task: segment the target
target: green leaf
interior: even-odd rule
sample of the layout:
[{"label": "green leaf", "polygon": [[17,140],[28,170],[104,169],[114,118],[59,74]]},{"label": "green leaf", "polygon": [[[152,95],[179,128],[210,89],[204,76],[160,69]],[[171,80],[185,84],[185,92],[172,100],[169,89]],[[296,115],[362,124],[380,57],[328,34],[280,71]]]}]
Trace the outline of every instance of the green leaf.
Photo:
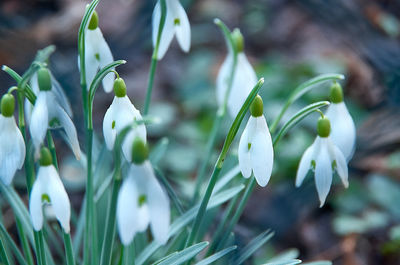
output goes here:
[{"label": "green leaf", "polygon": [[237,248],[237,246],[231,246],[216,253],[203,260],[199,261],[201,262],[196,263],[196,265],[207,265],[212,263],[215,261],[216,261],[224,256]]},{"label": "green leaf", "polygon": [[330,261],[317,261],[313,262],[301,263],[304,265],[332,265],[332,262]]},{"label": "green leaf", "polygon": [[301,260],[295,259],[291,260],[283,261],[271,262],[264,264],[265,265],[293,265],[300,264],[301,262]]},{"label": "green leaf", "polygon": [[310,114],[322,107],[326,106],[330,104],[328,101],[321,101],[309,105],[303,108],[291,117],[288,122],[285,123],[274,139],[274,145],[294,126]]},{"label": "green leaf", "polygon": [[184,250],[174,253],[173,253],[168,256],[164,258],[163,258],[161,262],[156,262],[153,264],[162,265],[178,265],[183,263],[193,258],[209,244],[208,242],[201,242],[184,249]]},{"label": "green leaf", "polygon": [[243,263],[245,261],[255,252],[262,246],[270,239],[271,239],[274,234],[271,230],[267,230],[249,242],[240,252],[238,258],[235,258],[234,262],[232,264],[238,265]]},{"label": "green leaf", "polygon": [[98,87],[101,82],[106,75],[114,70],[114,68],[122,64],[124,64],[127,62],[124,60],[117,60],[107,65],[98,72],[90,85],[89,93],[90,95],[90,101],[92,106],[94,98],[94,97]]},{"label": "green leaf", "polygon": [[287,110],[296,100],[309,91],[313,88],[318,87],[316,86],[326,81],[333,80],[341,80],[345,77],[341,74],[322,74],[307,81],[303,83],[294,90],[285,104],[278,116],[274,121],[270,127],[270,130],[272,134],[275,130],[281,119]]},{"label": "green leaf", "polygon": [[[193,220],[197,213],[198,207],[199,209],[199,204],[198,204],[179,217],[171,224],[169,234],[169,239],[176,234]],[[223,203],[232,198],[241,191],[244,187],[244,185],[239,185],[232,188],[224,190],[215,195],[211,197],[210,203],[208,205],[207,209],[211,209]],[[135,262],[136,265],[141,265],[145,263],[154,253],[157,249],[163,246],[155,241],[153,241],[139,254]]]},{"label": "green leaf", "polygon": [[11,248],[14,253],[15,256],[20,264],[27,265],[27,263],[23,256],[18,247],[7,231],[2,223],[0,223],[0,232],[2,236],[1,238],[5,240],[6,242]]},{"label": "green leaf", "polygon": [[214,194],[218,192],[223,188],[236,176],[240,173],[240,170],[239,165],[237,165],[230,170],[223,176],[218,180],[213,191],[213,195]]},{"label": "green leaf", "polygon": [[165,137],[163,137],[152,149],[151,153],[150,151],[149,160],[151,161],[152,165],[156,166],[159,162],[164,156],[168,147],[169,143],[169,139]]}]

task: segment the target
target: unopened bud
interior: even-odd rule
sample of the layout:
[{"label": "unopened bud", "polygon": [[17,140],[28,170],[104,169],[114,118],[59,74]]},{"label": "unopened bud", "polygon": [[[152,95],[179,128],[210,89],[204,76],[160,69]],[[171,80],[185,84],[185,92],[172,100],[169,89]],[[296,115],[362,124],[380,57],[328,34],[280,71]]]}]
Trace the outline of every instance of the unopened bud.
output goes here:
[{"label": "unopened bud", "polygon": [[238,53],[242,52],[244,49],[244,40],[243,36],[238,28],[235,28],[232,33],[232,37],[234,41],[235,46]]},{"label": "unopened bud", "polygon": [[330,101],[333,103],[339,103],[343,101],[343,93],[342,88],[340,84],[335,82],[331,87],[330,90]]},{"label": "unopened bud", "polygon": [[14,111],[15,107],[15,100],[13,95],[9,94],[4,94],[1,100],[1,114],[5,117],[9,117],[13,116]]},{"label": "unopened bud", "polygon": [[48,69],[44,67],[41,67],[37,72],[37,76],[38,80],[39,88],[41,91],[50,91],[52,87],[50,73]]},{"label": "unopened bud", "polygon": [[126,85],[123,79],[118,77],[118,78],[115,79],[113,89],[114,87],[114,90],[115,96],[120,97],[125,97],[126,95]]},{"label": "unopened bud", "polygon": [[331,128],[329,119],[326,117],[322,118],[319,118],[317,125],[317,132],[320,137],[328,137],[330,134]]},{"label": "unopened bud", "polygon": [[263,102],[262,98],[258,95],[257,95],[254,100],[250,106],[250,112],[253,117],[258,117],[263,115]]}]

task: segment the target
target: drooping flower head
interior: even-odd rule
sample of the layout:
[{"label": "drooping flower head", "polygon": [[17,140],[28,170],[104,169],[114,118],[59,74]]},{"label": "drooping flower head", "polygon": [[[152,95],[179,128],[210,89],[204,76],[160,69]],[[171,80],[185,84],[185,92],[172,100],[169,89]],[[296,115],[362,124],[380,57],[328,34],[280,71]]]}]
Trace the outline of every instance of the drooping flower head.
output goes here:
[{"label": "drooping flower head", "polygon": [[58,125],[64,129],[71,148],[76,158],[80,160],[80,148],[75,127],[71,119],[63,108],[56,99],[55,95],[52,91],[52,86],[50,74],[47,68],[42,68],[38,70],[37,74],[39,86],[39,91],[34,107],[32,111],[31,120],[29,128],[35,150],[38,153],[40,146],[43,142],[48,128],[54,124]]},{"label": "drooping flower head", "polygon": [[1,100],[0,129],[0,178],[3,183],[7,185],[11,183],[16,171],[22,167],[24,162],[26,149],[23,137],[16,123],[13,115],[15,107],[15,101],[14,97],[10,94],[5,94]]},{"label": "drooping flower head", "polygon": [[353,155],[355,150],[356,136],[356,131],[354,122],[351,116],[348,111],[346,106],[343,100],[343,94],[342,89],[339,83],[335,83],[331,86],[330,99],[331,103],[327,110],[326,115],[330,120],[332,125],[331,138],[334,144],[341,150],[347,161],[351,159]]},{"label": "drooping flower head", "polygon": [[[126,93],[126,85],[123,79],[118,77],[114,82],[114,91],[115,95],[114,99],[112,103],[106,112],[103,122],[103,133],[108,150],[113,150],[117,134],[125,127],[130,124],[137,120],[142,120],[142,117],[139,111],[134,106],[131,102]],[[129,132],[125,139],[123,143],[123,151],[128,161],[131,161],[131,152],[132,142],[135,136],[139,136],[142,140],[146,141],[146,128],[144,124],[140,124],[133,131]]]},{"label": "drooping flower head", "polygon": [[[96,11],[94,11],[86,29],[85,30],[85,59],[86,79],[87,89],[89,89],[92,82],[95,76],[99,70],[114,61],[113,56],[109,47],[103,36],[102,32],[98,26],[98,16]],[[112,91],[113,87],[113,82],[115,77],[114,73],[111,72],[104,77],[102,81],[104,91],[108,93]],[[78,67],[80,62],[78,58]]]},{"label": "drooping flower head", "polygon": [[190,26],[188,18],[184,9],[178,0],[159,0],[156,5],[153,12],[152,23],[152,34],[153,48],[156,48],[162,11],[161,6],[162,5],[161,1],[165,1],[166,10],[166,14],[165,23],[162,31],[158,48],[157,57],[158,60],[161,60],[164,56],[175,34],[177,38],[179,44],[181,48],[184,52],[188,52],[190,48],[191,40],[191,33]]},{"label": "drooping flower head", "polygon": [[157,180],[150,162],[148,160],[148,149],[147,145],[141,138],[137,137],[133,142],[131,151],[132,163],[129,168],[128,173],[122,185],[118,195],[117,208],[117,219],[118,229],[121,241],[125,245],[129,245],[132,241],[136,233],[145,231],[149,224],[154,238],[159,243],[164,244],[167,242],[170,222],[170,211],[169,198]]},{"label": "drooping flower head", "polygon": [[343,184],[347,189],[348,185],[348,169],[345,157],[342,152],[330,139],[331,128],[331,124],[328,118],[326,116],[318,119],[317,130],[318,135],[314,142],[304,153],[302,157],[297,171],[296,182],[296,187],[300,187],[310,168],[314,170],[315,174],[315,181],[321,208],[324,204],[327,196],[329,192],[332,181],[333,172],[335,169],[342,181]]},{"label": "drooping flower head", "polygon": [[[244,53],[244,40],[239,30],[235,29],[232,34],[236,47],[231,47],[230,43],[227,39],[228,54],[219,71],[216,82],[217,90],[217,100],[219,105],[222,106],[227,99],[227,108],[232,118],[235,118],[250,92],[258,80],[255,72]],[[237,50],[237,61],[233,77],[231,77],[232,67],[234,63],[234,48]],[[230,91],[228,91],[230,83],[230,78],[232,78],[232,82]]]},{"label": "drooping flower head", "polygon": [[274,155],[271,137],[266,120],[263,114],[263,102],[261,97],[257,95],[250,108],[251,115],[240,139],[238,153],[239,164],[242,174],[245,178],[249,178],[253,172],[257,182],[261,186],[266,186],[269,181],[272,172]]},{"label": "drooping flower head", "polygon": [[37,177],[32,187],[29,204],[29,207],[33,228],[37,231],[41,230],[43,226],[43,213],[42,204],[49,203],[51,204],[55,215],[65,233],[70,233],[70,222],[71,208],[69,199],[65,189],[56,169],[52,163],[52,158],[50,152],[47,148],[42,148],[40,152],[40,166],[37,175]]}]

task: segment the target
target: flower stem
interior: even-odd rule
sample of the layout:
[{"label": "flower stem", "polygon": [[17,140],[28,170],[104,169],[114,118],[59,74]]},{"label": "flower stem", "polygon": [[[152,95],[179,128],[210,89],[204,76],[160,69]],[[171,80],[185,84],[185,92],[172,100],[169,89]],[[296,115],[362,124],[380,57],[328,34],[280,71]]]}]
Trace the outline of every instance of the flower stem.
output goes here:
[{"label": "flower stem", "polygon": [[[148,84],[146,95],[145,102],[143,110],[143,115],[147,115],[148,113],[149,108],[150,104],[152,91],[154,80],[156,68],[158,61],[158,51],[162,33],[165,24],[166,16],[166,4],[165,0],[161,0],[160,2],[161,8],[161,16],[158,30],[156,43],[153,51],[150,69]],[[155,26],[154,24],[153,27]]]},{"label": "flower stem", "polygon": [[4,247],[2,238],[0,238],[0,255],[2,262],[4,262],[5,265],[9,265],[10,264],[9,259],[6,252],[5,247]]},{"label": "flower stem", "polygon": [[73,251],[72,243],[70,233],[67,233],[63,232],[63,237],[64,241],[65,251],[67,259],[67,265],[75,265],[75,261]]},{"label": "flower stem", "polygon": [[[107,265],[111,264],[112,251],[114,239],[116,231],[116,208],[118,196],[119,189],[121,184],[120,169],[116,169],[114,175],[114,181],[111,195],[111,199],[109,203],[108,210],[106,225],[106,231],[104,237],[101,254],[100,265]],[[125,209],[128,210],[130,209]]]},{"label": "flower stem", "polygon": [[48,147],[51,153],[53,164],[58,171],[58,164],[57,159],[55,146],[54,141],[51,134],[50,130],[47,130],[47,135],[46,133]]}]

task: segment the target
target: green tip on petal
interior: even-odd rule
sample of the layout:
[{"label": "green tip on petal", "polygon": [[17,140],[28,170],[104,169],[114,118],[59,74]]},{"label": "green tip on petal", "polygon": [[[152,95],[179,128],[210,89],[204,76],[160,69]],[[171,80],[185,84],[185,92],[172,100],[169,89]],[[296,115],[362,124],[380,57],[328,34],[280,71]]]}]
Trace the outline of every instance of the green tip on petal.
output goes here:
[{"label": "green tip on petal", "polygon": [[15,107],[15,99],[13,95],[9,94],[6,94],[2,97],[1,102],[1,114],[5,117],[9,117],[13,116],[14,111]]},{"label": "green tip on petal", "polygon": [[330,135],[331,127],[329,119],[326,117],[322,117],[324,118],[319,118],[317,125],[317,132],[320,137],[328,137]]},{"label": "green tip on petal", "polygon": [[132,151],[132,162],[135,164],[142,164],[143,162],[147,160],[149,154],[149,150],[147,145],[141,138],[137,137],[136,137],[133,142]]},{"label": "green tip on petal", "polygon": [[262,98],[258,95],[257,95],[252,103],[250,107],[250,112],[253,117],[259,117],[263,115],[263,102]]},{"label": "green tip on petal", "polygon": [[39,88],[41,91],[50,91],[52,87],[51,80],[51,78],[49,70],[45,67],[41,67],[37,72],[37,76],[38,80]]},{"label": "green tip on petal", "polygon": [[236,46],[237,51],[238,53],[243,52],[244,48],[244,40],[243,36],[238,28],[235,28],[232,33],[232,37]]},{"label": "green tip on petal", "polygon": [[48,166],[52,164],[52,157],[50,152],[48,148],[44,147],[42,147],[40,151],[40,158],[39,162],[40,166]]},{"label": "green tip on petal", "polygon": [[126,85],[123,79],[118,77],[118,78],[115,79],[113,89],[114,87],[114,90],[115,96],[120,97],[125,97],[126,95]]},{"label": "green tip on petal", "polygon": [[336,82],[331,86],[330,91],[330,101],[333,103],[339,103],[343,101],[343,93],[341,85],[338,83]]},{"label": "green tip on petal", "polygon": [[98,15],[96,11],[94,11],[91,17],[88,27],[88,29],[93,30],[95,30],[98,26]]}]

